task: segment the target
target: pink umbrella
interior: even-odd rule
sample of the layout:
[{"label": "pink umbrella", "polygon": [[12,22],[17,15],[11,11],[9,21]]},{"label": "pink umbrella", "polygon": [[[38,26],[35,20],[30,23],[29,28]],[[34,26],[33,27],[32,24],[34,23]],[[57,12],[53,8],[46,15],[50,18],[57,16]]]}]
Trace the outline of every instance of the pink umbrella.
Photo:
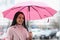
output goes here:
[{"label": "pink umbrella", "polygon": [[[41,6],[36,4],[35,6],[34,3],[30,3],[32,2],[28,3],[25,3],[19,4],[20,6],[16,6],[9,9],[3,12],[3,15],[4,17],[12,20],[14,16],[14,14],[18,11],[22,11],[25,15],[26,20],[36,20],[45,18],[53,16],[57,11],[47,6]],[[27,6],[27,4],[28,4],[28,5]],[[31,4],[31,5],[30,6],[30,4]],[[21,6],[21,5],[22,5],[23,6]]]}]

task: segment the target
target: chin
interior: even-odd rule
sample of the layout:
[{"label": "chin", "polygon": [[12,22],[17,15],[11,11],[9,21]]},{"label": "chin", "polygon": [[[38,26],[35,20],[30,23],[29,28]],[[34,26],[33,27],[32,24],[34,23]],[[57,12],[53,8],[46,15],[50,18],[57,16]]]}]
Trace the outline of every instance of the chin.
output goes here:
[{"label": "chin", "polygon": [[22,25],[20,22],[19,25]]}]

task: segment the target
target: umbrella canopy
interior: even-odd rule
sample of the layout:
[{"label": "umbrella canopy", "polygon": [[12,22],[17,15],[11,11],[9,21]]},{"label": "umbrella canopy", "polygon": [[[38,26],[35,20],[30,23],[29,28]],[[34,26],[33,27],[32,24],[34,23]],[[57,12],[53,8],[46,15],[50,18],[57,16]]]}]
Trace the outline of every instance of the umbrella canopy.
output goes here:
[{"label": "umbrella canopy", "polygon": [[[22,4],[20,6],[16,6],[9,9],[3,12],[3,15],[4,17],[12,20],[14,16],[15,13],[19,11],[23,12],[25,15],[26,20],[36,20],[45,18],[53,16],[57,11],[47,6],[33,5],[35,4],[33,4],[30,2],[29,5],[25,5],[21,6]],[[23,2],[23,4],[24,4],[24,3]],[[27,4],[27,3],[26,2],[26,4]],[[30,4],[31,3],[31,6]]]}]

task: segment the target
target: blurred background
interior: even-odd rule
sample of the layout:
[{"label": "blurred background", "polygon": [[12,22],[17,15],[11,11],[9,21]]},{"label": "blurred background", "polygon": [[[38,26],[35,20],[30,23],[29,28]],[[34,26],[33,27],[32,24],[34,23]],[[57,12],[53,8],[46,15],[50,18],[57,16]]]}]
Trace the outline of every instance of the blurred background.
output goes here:
[{"label": "blurred background", "polygon": [[[54,16],[46,18],[40,20],[30,20],[28,21],[28,25],[27,25],[27,22],[26,22],[26,25],[28,28],[29,29],[29,32],[32,32],[33,35],[32,35],[33,36],[33,40],[38,40],[41,39],[41,40],[44,40],[44,39],[51,39],[51,40],[54,39],[54,40],[57,40],[58,39],[59,40],[60,37],[60,8],[59,8],[60,6],[59,5],[60,5],[59,0],[24,0],[24,1],[23,0],[0,0],[0,40],[4,40],[6,38],[7,35],[6,33],[9,26],[10,27],[12,20],[9,20],[9,19],[3,17],[3,14],[2,13],[4,11],[10,8],[16,4],[18,4],[18,3],[22,3],[22,2],[28,2],[28,1],[32,1],[32,2],[43,2],[49,5],[47,5],[54,9],[57,10],[57,13]],[[49,19],[49,20],[48,20]],[[29,26],[29,27],[28,26]]]}]

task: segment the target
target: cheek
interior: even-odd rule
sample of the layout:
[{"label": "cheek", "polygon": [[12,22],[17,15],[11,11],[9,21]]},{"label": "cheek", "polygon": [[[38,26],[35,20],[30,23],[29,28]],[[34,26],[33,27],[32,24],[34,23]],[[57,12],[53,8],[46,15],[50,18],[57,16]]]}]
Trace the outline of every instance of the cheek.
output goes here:
[{"label": "cheek", "polygon": [[24,21],[24,19],[21,20]]},{"label": "cheek", "polygon": [[20,19],[16,19],[16,22],[20,21],[18,20]]},{"label": "cheek", "polygon": [[25,20],[23,19],[17,19],[17,22],[23,22]]}]

